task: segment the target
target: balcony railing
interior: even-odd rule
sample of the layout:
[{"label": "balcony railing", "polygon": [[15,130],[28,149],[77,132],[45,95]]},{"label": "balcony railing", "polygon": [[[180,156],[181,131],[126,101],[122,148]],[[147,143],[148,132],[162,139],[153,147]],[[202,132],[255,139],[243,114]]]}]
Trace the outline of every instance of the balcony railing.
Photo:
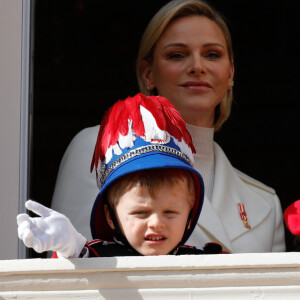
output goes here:
[{"label": "balcony railing", "polygon": [[42,259],[10,260],[0,261],[0,299],[119,299],[236,299],[300,299],[300,253],[239,254],[190,256],[123,257],[79,259]]}]

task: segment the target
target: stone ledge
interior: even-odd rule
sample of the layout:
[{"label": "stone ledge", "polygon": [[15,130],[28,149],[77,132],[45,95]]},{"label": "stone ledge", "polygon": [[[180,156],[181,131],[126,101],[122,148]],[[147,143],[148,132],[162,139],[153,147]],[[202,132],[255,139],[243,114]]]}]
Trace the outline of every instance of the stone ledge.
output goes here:
[{"label": "stone ledge", "polygon": [[134,257],[93,258],[87,259],[36,259],[0,261],[0,299],[121,299],[186,299],[205,295],[205,299],[228,299],[233,296],[239,298],[247,295],[247,299],[256,299],[262,295],[268,299],[281,299],[284,294],[284,299],[298,299],[300,291],[300,253],[288,253],[238,254],[223,255]]}]

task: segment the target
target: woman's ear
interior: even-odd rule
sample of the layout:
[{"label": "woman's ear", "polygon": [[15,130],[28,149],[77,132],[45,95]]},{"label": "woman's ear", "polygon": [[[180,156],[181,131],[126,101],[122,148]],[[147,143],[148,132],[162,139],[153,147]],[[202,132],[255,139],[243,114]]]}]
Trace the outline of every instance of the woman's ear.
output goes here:
[{"label": "woman's ear", "polygon": [[147,60],[142,60],[141,64],[140,65],[142,76],[145,84],[148,90],[153,90],[155,87],[152,74],[152,68],[151,66]]},{"label": "woman's ear", "polygon": [[235,71],[234,65],[232,62],[230,69],[230,76],[229,80],[232,81],[233,80]]},{"label": "woman's ear", "polygon": [[104,211],[108,225],[110,226],[112,230],[115,230],[115,227],[111,218],[107,205],[104,205]]}]

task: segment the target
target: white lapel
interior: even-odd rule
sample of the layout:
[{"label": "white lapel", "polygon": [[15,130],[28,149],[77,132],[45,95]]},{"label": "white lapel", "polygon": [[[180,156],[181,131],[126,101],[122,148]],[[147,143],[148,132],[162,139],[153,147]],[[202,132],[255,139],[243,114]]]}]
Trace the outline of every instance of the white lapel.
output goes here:
[{"label": "white lapel", "polygon": [[[250,230],[245,227],[240,217],[238,207],[238,203],[244,204],[248,219],[249,224],[253,229],[260,224],[267,216],[271,210],[270,204],[251,188],[244,182],[241,179],[228,160],[221,148],[214,142],[215,162],[215,177],[213,193],[211,203],[214,209],[219,216],[220,220],[223,225],[228,236],[231,241]],[[224,234],[218,230],[216,237],[221,240],[220,234]]]},{"label": "white lapel", "polygon": [[205,197],[201,213],[198,222],[197,226],[203,231],[210,233],[208,234],[214,237],[212,240],[218,242],[223,245],[231,252],[233,251],[230,239],[218,214],[215,210],[206,196]]}]

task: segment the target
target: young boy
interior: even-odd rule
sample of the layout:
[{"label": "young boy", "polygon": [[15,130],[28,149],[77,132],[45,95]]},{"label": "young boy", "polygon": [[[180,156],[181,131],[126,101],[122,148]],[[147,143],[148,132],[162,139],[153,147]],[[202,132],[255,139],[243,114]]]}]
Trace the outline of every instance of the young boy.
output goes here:
[{"label": "young boy", "polygon": [[[185,231],[189,230],[189,215],[195,203],[195,194],[194,181],[191,174],[187,170],[179,169],[164,168],[162,169],[154,169],[139,171],[123,176],[112,183],[107,192],[107,203],[103,206],[107,223],[112,231],[109,240],[113,238],[115,242],[109,243],[98,240],[86,244],[90,251],[90,256],[104,256],[143,255],[183,254],[185,248],[186,254],[191,252],[192,248],[177,247],[181,244]],[[194,249],[194,253],[202,253],[201,250]],[[98,235],[102,237],[104,233],[99,232]],[[110,232],[106,229],[106,233]]]},{"label": "young boy", "polygon": [[119,101],[106,112],[102,120],[92,162],[91,171],[95,166],[97,183],[100,190],[93,207],[90,221],[92,235],[95,240],[87,243],[85,238],[77,232],[68,219],[63,215],[32,201],[26,201],[26,207],[41,216],[32,219],[26,214],[22,214],[17,217],[19,238],[23,240],[26,246],[40,252],[52,250],[57,252],[58,256],[67,257],[117,256],[132,255],[149,255],[222,253],[221,246],[214,244],[207,245],[203,250],[183,245],[196,225],[202,207],[204,196],[204,189],[202,177],[192,166],[194,148],[189,134],[181,117],[168,100],[159,96],[153,96],[147,97],[139,93],[134,97]]}]

